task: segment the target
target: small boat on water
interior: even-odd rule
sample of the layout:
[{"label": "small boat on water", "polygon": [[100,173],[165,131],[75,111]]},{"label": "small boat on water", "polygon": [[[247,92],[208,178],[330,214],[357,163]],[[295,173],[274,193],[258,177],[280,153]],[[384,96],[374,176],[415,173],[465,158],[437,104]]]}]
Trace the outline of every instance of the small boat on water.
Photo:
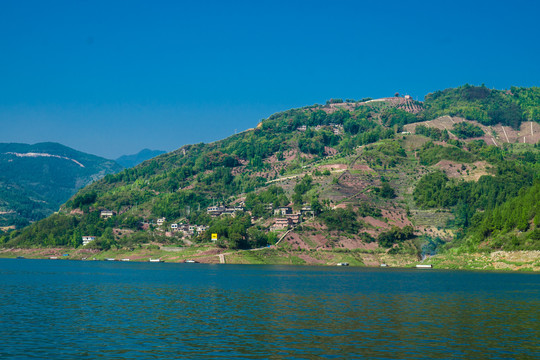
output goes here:
[{"label": "small boat on water", "polygon": [[384,263],[380,264],[380,267],[388,267],[388,265]]},{"label": "small boat on water", "polygon": [[198,262],[194,260],[189,259],[184,261],[186,263],[198,263]]},{"label": "small boat on water", "polygon": [[425,269],[430,268],[432,268],[432,265],[430,264],[417,264],[416,267],[417,268]]},{"label": "small boat on water", "polygon": [[162,260],[160,259],[154,259],[150,258],[149,261],[150,262],[162,262]]},{"label": "small boat on water", "polygon": [[337,266],[349,266],[349,263],[345,262],[340,262],[342,263],[337,263]]},{"label": "small boat on water", "polygon": [[49,259],[53,260],[57,260],[59,258],[56,256],[50,256]]},{"label": "small boat on water", "polygon": [[123,258],[125,259],[121,259],[121,261],[130,261],[130,259],[128,258]]},{"label": "small boat on water", "polygon": [[106,258],[105,261],[116,261],[116,259],[112,258]]}]

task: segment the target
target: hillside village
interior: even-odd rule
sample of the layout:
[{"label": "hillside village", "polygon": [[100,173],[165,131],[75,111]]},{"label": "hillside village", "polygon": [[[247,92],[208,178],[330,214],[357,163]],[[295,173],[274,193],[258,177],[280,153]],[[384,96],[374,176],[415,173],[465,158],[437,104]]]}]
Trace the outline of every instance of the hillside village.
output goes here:
[{"label": "hillside village", "polygon": [[[155,220],[141,222],[141,230],[148,230],[153,228],[162,233],[167,237],[177,237],[183,240],[188,240],[201,234],[208,230],[210,226],[184,223],[179,220],[173,221],[168,221],[164,216]],[[266,205],[266,210],[272,210],[274,215],[271,219],[272,224],[269,228],[270,231],[283,231],[302,223],[302,218],[309,216],[313,218],[314,214],[309,205],[304,205],[299,212],[293,212],[293,208],[289,206],[280,207],[273,210],[273,203],[270,203]],[[237,212],[244,212],[245,208],[242,206],[229,207],[221,206],[211,206],[206,209],[207,214],[213,217],[226,216],[235,217]],[[116,215],[116,212],[109,210],[100,210],[100,217],[103,219],[109,219]],[[82,235],[82,245],[85,246],[96,240],[97,236],[87,235]],[[252,211],[246,211],[247,214],[251,216],[251,222],[254,223],[261,219],[252,215]],[[216,242],[217,238],[210,238]]]},{"label": "hillside village", "polygon": [[[228,252],[270,248],[272,261],[294,261],[300,263],[330,263],[347,258],[348,262],[367,265],[405,261],[409,263],[451,249],[509,249],[534,250],[538,247],[535,202],[527,214],[532,214],[527,226],[479,230],[491,223],[482,216],[491,216],[493,209],[509,205],[511,200],[520,196],[533,196],[523,190],[535,191],[534,176],[538,173],[540,129],[539,122],[527,120],[527,116],[536,116],[536,107],[524,107],[520,116],[510,104],[507,112],[491,112],[492,97],[512,104],[537,90],[513,89],[511,93],[466,86],[427,95],[425,102],[415,101],[410,96],[355,100],[332,99],[325,105],[315,105],[274,114],[252,129],[211,144],[187,145],[115,175],[110,175],[86,188],[64,205],[55,220],[58,236],[48,239],[48,246],[60,245],[61,241],[93,251],[115,248],[133,252],[139,246],[163,248],[177,247],[197,249],[197,259],[202,262],[245,261]],[[6,244],[33,240],[47,224],[47,220],[20,232],[12,232]],[[463,114],[473,114],[477,120],[467,119]]]}]

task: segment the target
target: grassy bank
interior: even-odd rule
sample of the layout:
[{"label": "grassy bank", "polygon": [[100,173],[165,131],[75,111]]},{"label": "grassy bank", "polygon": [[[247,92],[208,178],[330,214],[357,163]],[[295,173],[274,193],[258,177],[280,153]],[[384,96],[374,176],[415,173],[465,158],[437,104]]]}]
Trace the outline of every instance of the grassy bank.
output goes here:
[{"label": "grassy bank", "polygon": [[447,253],[434,256],[425,261],[431,263],[435,268],[452,269],[479,270],[490,270],[529,271],[540,272],[540,251],[497,251],[489,253]]},{"label": "grassy bank", "polygon": [[184,248],[172,247],[153,248],[143,247],[130,250],[113,250],[103,251],[84,249],[58,248],[0,249],[0,258],[13,258],[22,257],[30,259],[46,259],[55,258],[63,260],[103,260],[110,259],[146,262],[150,259],[159,259],[165,262],[181,263],[187,260],[194,260],[201,263],[217,263],[224,262],[228,264],[270,264],[334,266],[340,263],[347,263],[351,266],[379,267],[382,263],[390,267],[413,267],[419,263],[432,264],[434,268],[440,269],[529,271],[540,272],[540,251],[521,251],[509,252],[499,251],[491,253],[461,254],[454,254],[450,253],[433,256],[420,263],[415,256],[400,254],[388,254],[384,252],[340,251],[325,250],[313,251],[302,251],[286,250],[278,248],[268,248],[257,250],[233,251],[206,246]]}]

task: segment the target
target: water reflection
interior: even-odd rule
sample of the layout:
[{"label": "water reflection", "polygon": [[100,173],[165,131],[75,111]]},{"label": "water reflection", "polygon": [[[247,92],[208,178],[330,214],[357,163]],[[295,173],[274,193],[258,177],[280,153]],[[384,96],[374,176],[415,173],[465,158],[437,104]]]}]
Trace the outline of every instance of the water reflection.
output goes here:
[{"label": "water reflection", "polygon": [[90,359],[101,358],[182,358],[197,359],[242,358],[251,359],[390,358],[411,359],[528,358],[537,354],[539,333],[538,320],[540,300],[538,275],[452,272],[433,271],[428,272],[369,269],[350,269],[270,266],[216,266],[181,264],[153,264],[0,260],[0,320],[1,358],[31,357],[76,358]]}]

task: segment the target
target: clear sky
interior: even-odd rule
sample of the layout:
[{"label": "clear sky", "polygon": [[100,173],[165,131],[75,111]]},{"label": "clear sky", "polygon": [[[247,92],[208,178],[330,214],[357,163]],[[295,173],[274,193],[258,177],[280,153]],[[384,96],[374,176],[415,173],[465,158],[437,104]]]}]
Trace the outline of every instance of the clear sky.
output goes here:
[{"label": "clear sky", "polygon": [[540,1],[505,1],[276,1],[111,1],[52,1],[1,0],[0,5],[0,142],[59,142],[76,149],[109,158],[135,153],[144,148],[172,151],[185,144],[214,141],[254,126],[274,112],[324,102],[331,98],[355,98],[392,96],[396,92],[421,99],[430,92],[467,83],[503,89],[513,86],[540,86]]}]

